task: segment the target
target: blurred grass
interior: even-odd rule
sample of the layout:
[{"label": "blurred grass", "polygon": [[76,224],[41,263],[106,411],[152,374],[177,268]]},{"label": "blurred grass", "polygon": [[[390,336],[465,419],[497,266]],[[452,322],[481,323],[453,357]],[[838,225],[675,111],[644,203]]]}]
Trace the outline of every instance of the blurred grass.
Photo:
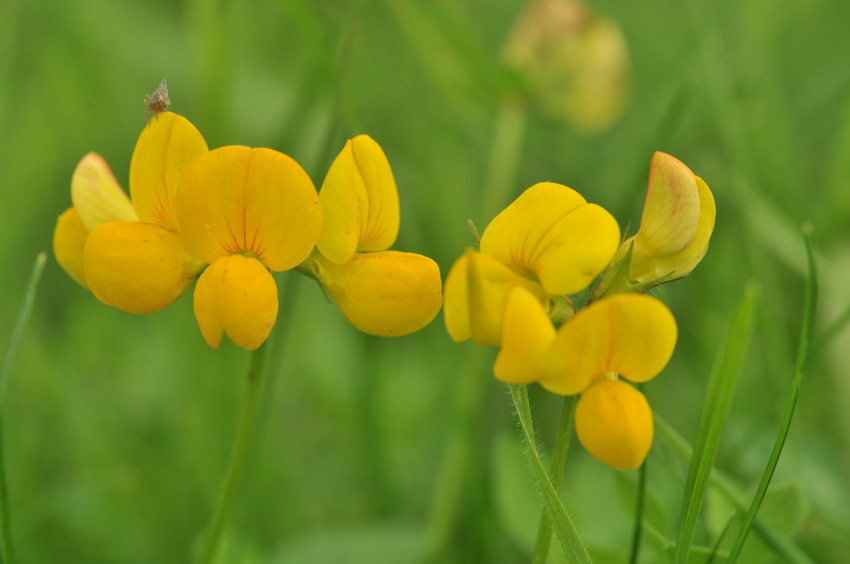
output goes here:
[{"label": "blurred grass", "polygon": [[[397,176],[402,204],[402,228],[397,248],[434,256],[444,271],[471,241],[466,218],[483,228],[491,218],[485,188],[500,103],[514,85],[497,55],[521,3],[267,0],[215,2],[7,0],[0,5],[0,227],[3,295],[0,299],[0,349],[8,344],[33,256],[49,249],[55,217],[69,205],[70,173],[90,149],[103,153],[122,183],[144,118],[142,98],[167,77],[174,110],[194,121],[212,146],[236,143],[277,148],[299,160],[317,183],[347,137],[367,132],[382,144]],[[670,367],[644,388],[655,410],[686,437],[694,437],[708,374],[737,297],[749,279],[763,287],[762,313],[716,463],[745,490],[754,489],[781,419],[799,326],[804,254],[792,236],[803,221],[812,221],[822,281],[816,336],[847,308],[850,261],[850,78],[846,73],[850,4],[837,0],[777,4],[768,0],[634,3],[620,0],[590,2],[622,26],[632,57],[632,91],[626,112],[611,130],[585,136],[530,109],[509,199],[538,180],[561,181],[611,210],[623,225],[638,223],[650,155],[660,149],[682,159],[714,189],[719,216],[710,252],[691,277],[662,291],[680,323],[680,342]],[[422,549],[440,461],[461,417],[454,411],[462,389],[481,390],[462,477],[463,496],[439,562],[527,562],[530,536],[506,519],[504,488],[531,488],[501,473],[500,437],[515,433],[506,391],[489,375],[492,357],[477,355],[481,386],[460,386],[468,346],[451,343],[438,320],[419,334],[383,341],[354,332],[312,284],[288,272],[270,361],[270,391],[228,541],[228,562],[343,562],[327,545],[337,542],[368,552],[411,555]],[[209,516],[232,437],[248,354],[231,346],[211,352],[199,337],[188,296],[164,312],[138,317],[102,306],[50,261],[7,389],[4,442],[18,557],[21,562],[183,562]],[[814,561],[850,561],[850,429],[849,330],[815,350],[775,480],[796,482],[803,502],[794,539]],[[565,501],[596,562],[623,561],[629,545],[635,473],[615,473],[573,448],[564,485]],[[687,469],[658,442],[650,458],[647,518],[661,534],[673,539]],[[562,400],[532,387],[530,393],[541,443],[550,444]],[[699,522],[695,539],[709,547],[716,531]]]}]

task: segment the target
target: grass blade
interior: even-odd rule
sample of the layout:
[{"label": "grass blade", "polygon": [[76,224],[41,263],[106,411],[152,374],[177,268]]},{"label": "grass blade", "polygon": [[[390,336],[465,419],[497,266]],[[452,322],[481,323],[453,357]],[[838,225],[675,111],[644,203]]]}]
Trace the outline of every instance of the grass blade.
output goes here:
[{"label": "grass blade", "polygon": [[36,257],[21,307],[6,350],[0,372],[0,407],[3,403],[8,379],[23,333],[24,327],[30,315],[34,301],[36,291],[47,259],[47,253],[42,252]]},{"label": "grass blade", "polygon": [[522,385],[508,385],[526,445],[524,450],[534,469],[543,498],[544,506],[548,513],[551,524],[561,544],[567,562],[574,564],[590,563],[591,559],[562,503],[558,494],[545,470],[538,451],[534,437],[533,425],[526,387]]},{"label": "grass blade", "polygon": [[685,488],[675,555],[675,563],[687,562],[696,527],[697,519],[702,507],[705,491],[718,449],[720,440],[741,371],[750,339],[753,332],[759,294],[756,286],[750,283],[747,287],[708,385],[707,397],[704,403]]},{"label": "grass blade", "polygon": [[810,228],[804,231],[808,262],[808,275],[806,281],[802,326],[790,393],[785,411],[775,443],[755,495],[745,516],[743,525],[730,552],[728,563],[732,564],[737,561],[751,527],[769,486],[787,437],[799,393],[804,368],[810,347],[817,300],[817,277],[811,241]]},{"label": "grass blade", "polygon": [[[36,257],[21,307],[0,368],[0,407],[2,407],[5,391],[13,363],[17,353],[26,323],[30,316],[37,288],[48,256],[44,251]],[[3,562],[7,564],[14,564],[16,560],[12,538],[8,489],[5,470],[5,459],[2,440],[2,425],[0,425],[0,549],[2,550]],[[0,411],[0,421],[2,421],[2,411]]]},{"label": "grass blade", "polygon": [[[765,524],[755,520],[753,524],[753,531],[779,556],[786,562],[790,564],[813,564],[815,563],[791,541]],[[738,486],[718,468],[710,474],[709,483],[742,514],[747,510],[747,498]],[[675,429],[660,416],[655,413],[654,418],[656,426],[663,433],[674,450],[685,460],[691,460],[693,455],[693,447]]]}]

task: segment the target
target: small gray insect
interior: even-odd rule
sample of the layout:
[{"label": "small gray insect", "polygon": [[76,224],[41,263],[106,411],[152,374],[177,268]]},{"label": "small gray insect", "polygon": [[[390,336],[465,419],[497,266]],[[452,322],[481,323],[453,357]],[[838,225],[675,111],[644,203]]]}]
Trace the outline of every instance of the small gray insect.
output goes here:
[{"label": "small gray insect", "polygon": [[170,101],[166,81],[164,77],[156,90],[151,94],[145,96],[144,101],[148,108],[145,112],[149,122],[151,118],[156,116],[160,113],[164,112],[170,105]]}]

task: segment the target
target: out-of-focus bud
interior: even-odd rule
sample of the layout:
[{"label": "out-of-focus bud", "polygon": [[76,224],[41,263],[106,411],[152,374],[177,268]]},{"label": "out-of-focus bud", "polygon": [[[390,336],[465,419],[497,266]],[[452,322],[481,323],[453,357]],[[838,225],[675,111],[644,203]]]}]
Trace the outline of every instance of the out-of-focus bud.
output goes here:
[{"label": "out-of-focus bud", "polygon": [[651,160],[648,188],[640,226],[636,235],[626,240],[620,247],[611,266],[600,284],[596,295],[626,291],[644,291],[653,286],[678,279],[690,273],[705,255],[714,226],[716,212],[714,198],[707,184],[678,159],[661,152],[656,152]]},{"label": "out-of-focus bud", "polygon": [[594,14],[580,0],[530,0],[516,22],[505,44],[503,58],[524,79],[529,96],[548,114],[584,130],[595,131],[608,127],[621,113],[628,91],[629,64],[627,47],[619,27],[612,21]]}]

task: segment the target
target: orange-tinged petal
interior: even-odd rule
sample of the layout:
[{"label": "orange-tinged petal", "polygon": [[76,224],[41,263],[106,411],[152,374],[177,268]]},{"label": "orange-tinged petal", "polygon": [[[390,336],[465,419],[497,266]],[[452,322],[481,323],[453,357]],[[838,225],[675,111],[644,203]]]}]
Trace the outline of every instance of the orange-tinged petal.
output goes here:
[{"label": "orange-tinged petal", "polygon": [[228,146],[213,150],[196,160],[183,174],[175,205],[179,229],[187,248],[195,255],[210,263],[223,256],[243,251],[254,253],[271,270],[280,271],[292,268],[306,259],[318,239],[322,226],[322,213],[314,186],[304,170],[288,155],[269,149]]},{"label": "orange-tinged petal", "polygon": [[554,326],[540,303],[539,298],[521,286],[517,286],[511,292],[507,301],[503,322],[502,345],[494,366],[494,374],[496,378],[507,383],[516,384],[534,382],[547,375],[545,363],[548,350],[554,341],[556,333]]},{"label": "orange-tinged petal", "polygon": [[571,395],[582,391],[596,378],[609,373],[616,373],[634,382],[644,382],[656,376],[666,365],[674,350],[677,334],[676,323],[671,313],[663,303],[651,296],[640,294],[618,294],[591,304],[561,326],[552,349],[552,364],[560,366],[557,375],[540,382],[543,386],[557,393]]},{"label": "orange-tinged petal", "polygon": [[648,251],[660,255],[669,255],[681,251],[693,239],[700,214],[699,196],[694,175],[682,162],[667,154],[656,151],[651,161],[648,188],[639,232],[637,238]]},{"label": "orange-tinged petal", "polygon": [[454,264],[447,277],[444,290],[444,318],[448,334],[457,342],[472,339],[479,344],[491,346],[500,346],[502,337],[502,325],[507,298],[513,288],[520,285],[525,287],[542,301],[547,298],[542,287],[529,279],[519,275],[490,256],[469,248]]},{"label": "orange-tinged petal", "polygon": [[203,337],[211,348],[218,349],[224,332],[237,346],[250,350],[258,348],[268,337],[275,323],[278,310],[277,288],[273,277],[262,263],[254,258],[236,254],[219,258],[204,271],[197,282],[194,294],[194,311]]},{"label": "orange-tinged petal", "polygon": [[76,209],[72,207],[68,209],[59,216],[54,232],[53,243],[54,256],[60,265],[72,279],[84,287],[88,288],[85,277],[83,255],[85,245],[89,232],[83,223]]},{"label": "orange-tinged petal", "polygon": [[367,135],[360,135],[348,141],[331,166],[323,184],[319,196],[325,218],[324,228],[317,245],[324,256],[338,264],[346,263],[356,251],[379,251],[388,249],[395,241],[399,228],[399,203],[396,185],[390,166],[384,153],[378,144]]},{"label": "orange-tinged petal", "polygon": [[130,168],[130,192],[134,207],[141,221],[169,225],[174,221],[174,200],[180,175],[192,162],[209,150],[203,137],[194,125],[182,116],[169,112],[162,112],[150,120],[139,137],[132,158]]},{"label": "orange-tinged petal", "polygon": [[77,166],[73,174],[71,184],[71,199],[81,220],[89,232],[103,223],[117,221],[136,221],[138,218],[131,202],[116,180],[106,161],[98,154],[91,152],[84,156]]},{"label": "orange-tinged petal", "polygon": [[634,469],[640,466],[648,454],[653,438],[653,422],[651,408],[642,393],[626,382],[602,377],[596,381],[583,393],[576,407],[575,416],[576,433],[584,448],[601,461],[616,469]]},{"label": "orange-tinged petal", "polygon": [[107,304],[131,313],[149,313],[164,308],[179,298],[200,269],[201,264],[186,254],[178,237],[158,225],[135,222],[115,222],[103,224],[92,231],[86,242],[84,254],[85,274],[89,287],[98,299]]},{"label": "orange-tinged petal", "polygon": [[339,265],[318,254],[313,257],[319,279],[322,285],[333,298],[340,311],[353,326],[366,333],[378,336],[400,336],[418,331],[433,320],[442,305],[441,281],[439,268],[435,262],[429,258],[418,254],[393,251],[355,254],[346,264]]},{"label": "orange-tinged petal", "polygon": [[620,242],[619,228],[613,217],[600,206],[589,204],[577,192],[563,185],[545,182],[537,184],[528,189],[490,223],[481,238],[481,251],[518,270],[534,275],[549,294],[573,294],[585,288],[609,264]]},{"label": "orange-tinged petal", "polygon": [[631,278],[636,281],[645,281],[667,276],[666,281],[677,279],[691,272],[706,253],[714,226],[716,210],[712,193],[704,181],[692,173],[689,168],[673,157],[663,153],[656,153],[651,161],[649,185],[640,228],[636,235],[622,245],[618,256],[625,256],[627,249],[633,243],[631,270]]}]

